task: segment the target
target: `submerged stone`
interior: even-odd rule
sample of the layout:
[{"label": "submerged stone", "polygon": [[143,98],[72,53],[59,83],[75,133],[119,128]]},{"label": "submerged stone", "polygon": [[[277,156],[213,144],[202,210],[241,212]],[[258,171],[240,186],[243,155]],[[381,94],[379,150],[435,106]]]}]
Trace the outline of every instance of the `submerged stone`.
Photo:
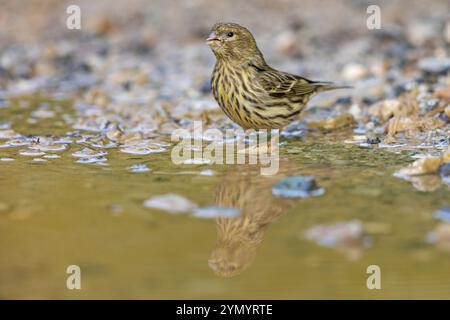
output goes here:
[{"label": "submerged stone", "polygon": [[99,156],[95,157],[86,157],[80,158],[80,159],[76,161],[76,163],[87,164],[96,164],[103,163],[107,161],[107,158]]},{"label": "submerged stone", "polygon": [[194,217],[203,218],[213,218],[222,217],[231,218],[236,217],[240,215],[240,210],[235,208],[225,207],[215,206],[212,206],[208,207],[198,208],[193,211],[193,215]]},{"label": "submerged stone", "polygon": [[162,195],[155,196],[144,201],[143,205],[148,208],[158,209],[172,213],[186,213],[191,211],[197,208],[197,205],[191,201],[183,197],[176,194],[166,194]]},{"label": "submerged stone", "polygon": [[324,188],[319,188],[316,184],[315,178],[310,176],[293,176],[291,177],[287,177],[277,182],[275,186],[272,189],[272,194],[276,196],[282,197],[295,198],[305,198],[313,196],[318,196],[323,195],[325,191]]},{"label": "submerged stone", "polygon": [[341,222],[328,225],[317,225],[312,227],[305,231],[305,237],[309,240],[315,241],[317,243],[322,246],[329,247],[339,247],[367,245],[369,244],[369,239],[366,235],[363,225],[360,221],[356,220],[345,222]]},{"label": "submerged stone", "polygon": [[148,172],[152,170],[147,166],[148,165],[143,164],[134,164],[128,167],[128,171],[135,173],[139,173]]},{"label": "submerged stone", "polygon": [[106,151],[98,151],[88,148],[84,148],[80,150],[73,153],[72,152],[72,156],[80,158],[90,158],[101,157],[108,154]]},{"label": "submerged stone", "polygon": [[450,162],[445,163],[441,164],[438,170],[438,172],[441,177],[446,184],[450,184]]},{"label": "submerged stone", "polygon": [[430,58],[425,58],[419,61],[418,64],[419,69],[426,73],[434,75],[441,75],[447,73],[450,69],[450,58],[442,58],[428,57]]},{"label": "submerged stone", "polygon": [[437,210],[433,213],[433,217],[439,220],[446,222],[450,222],[450,207],[444,207]]}]

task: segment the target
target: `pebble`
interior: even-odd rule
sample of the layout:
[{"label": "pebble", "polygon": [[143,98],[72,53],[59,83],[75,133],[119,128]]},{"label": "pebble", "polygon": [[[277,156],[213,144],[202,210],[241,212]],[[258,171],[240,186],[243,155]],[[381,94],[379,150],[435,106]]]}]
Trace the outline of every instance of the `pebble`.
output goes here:
[{"label": "pebble", "polygon": [[447,73],[450,69],[450,58],[444,58],[428,57],[430,58],[426,58],[419,60],[418,65],[419,69],[428,74],[435,75],[442,75]]},{"label": "pebble", "polygon": [[363,65],[358,63],[350,63],[346,65],[345,65],[342,71],[341,70],[341,75],[344,80],[353,81],[361,79],[367,76],[369,73],[368,69]]},{"label": "pebble", "polygon": [[450,162],[445,163],[441,164],[438,170],[438,173],[445,183],[450,185]]},{"label": "pebble", "polygon": [[6,157],[2,157],[1,159],[0,157],[0,161],[8,162],[13,161],[16,159]]},{"label": "pebble", "polygon": [[165,194],[163,195],[158,195],[148,199],[144,201],[143,205],[148,208],[158,209],[172,213],[186,213],[191,212],[197,208],[197,205],[191,201],[183,197],[176,194]]},{"label": "pebble", "polygon": [[99,151],[88,148],[84,148],[80,150],[73,153],[72,152],[72,156],[80,158],[93,158],[104,157],[102,156],[109,154],[105,151]]},{"label": "pebble", "polygon": [[19,153],[20,155],[25,156],[37,157],[45,155],[45,153],[43,152],[31,150],[20,150]]},{"label": "pebble", "polygon": [[334,110],[319,108],[311,108],[306,112],[304,120],[309,128],[319,129],[328,131],[333,130],[340,129],[345,127],[352,126],[355,122],[355,121],[351,113],[339,113]]},{"label": "pebble", "polygon": [[60,158],[60,156],[56,154],[47,154],[49,155],[44,155],[43,158],[49,159],[53,159]]},{"label": "pebble", "polygon": [[99,156],[100,157],[83,157],[76,161],[76,163],[87,164],[94,164],[105,163],[107,160],[107,158]]},{"label": "pebble", "polygon": [[324,188],[319,188],[316,184],[315,178],[310,176],[293,176],[284,178],[276,183],[272,190],[273,195],[280,197],[297,198],[307,198],[313,196],[318,196],[323,195],[325,191]]},{"label": "pebble", "polygon": [[148,165],[143,164],[134,164],[128,167],[128,171],[135,173],[139,173],[148,172],[152,170],[147,166]]},{"label": "pebble", "polygon": [[326,225],[316,225],[306,230],[304,234],[306,239],[314,241],[322,246],[329,247],[343,247],[350,246],[369,245],[368,237],[365,235],[365,231],[362,222],[355,220],[346,222],[342,222]]},{"label": "pebble", "polygon": [[442,223],[438,225],[437,225],[435,229],[431,232],[429,233],[428,234],[426,238],[427,242],[435,244],[438,247],[447,251],[449,251],[450,249],[450,223]]},{"label": "pebble", "polygon": [[295,33],[295,32],[289,30],[287,31],[281,32],[275,39],[275,46],[280,53],[287,56],[294,56],[298,54],[299,54],[299,38]]},{"label": "pebble", "polygon": [[222,207],[216,206],[209,206],[211,207],[206,207],[198,208],[193,211],[193,216],[199,218],[215,218],[220,217],[231,218],[238,217],[240,214],[240,210],[235,208]]},{"label": "pebble", "polygon": [[7,129],[5,130],[0,130],[0,139],[7,139],[18,138],[21,136],[15,132],[15,131],[11,129]]},{"label": "pebble", "polygon": [[199,171],[201,172],[199,174],[203,176],[214,176],[215,174],[215,172],[214,171],[210,169],[206,169],[206,170]]},{"label": "pebble", "polygon": [[444,207],[437,210],[433,213],[433,217],[444,222],[450,222],[450,207]]},{"label": "pebble", "polygon": [[399,170],[393,176],[401,177],[410,176],[423,175],[432,173],[436,173],[442,161],[441,157],[429,157],[425,158],[419,159],[406,167]]}]

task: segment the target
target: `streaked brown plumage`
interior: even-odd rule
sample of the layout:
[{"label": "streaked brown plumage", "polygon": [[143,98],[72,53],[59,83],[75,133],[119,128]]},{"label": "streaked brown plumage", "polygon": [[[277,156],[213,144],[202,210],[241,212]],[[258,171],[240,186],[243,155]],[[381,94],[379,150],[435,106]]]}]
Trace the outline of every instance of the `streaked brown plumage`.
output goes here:
[{"label": "streaked brown plumage", "polygon": [[249,30],[235,23],[219,23],[214,25],[207,42],[216,56],[216,62],[212,76],[211,84],[214,97],[227,116],[245,129],[269,129],[282,128],[299,115],[313,94],[322,91],[343,88],[327,82],[312,81],[302,77],[276,70],[267,65],[262,54],[258,48],[255,40]]}]

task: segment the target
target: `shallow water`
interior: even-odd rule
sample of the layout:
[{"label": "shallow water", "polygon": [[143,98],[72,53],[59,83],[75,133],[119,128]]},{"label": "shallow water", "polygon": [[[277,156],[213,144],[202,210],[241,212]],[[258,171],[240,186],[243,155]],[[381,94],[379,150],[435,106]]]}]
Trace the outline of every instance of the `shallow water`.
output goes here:
[{"label": "shallow water", "polygon": [[[347,298],[450,298],[450,254],[427,242],[426,236],[439,223],[432,216],[434,211],[449,204],[449,188],[443,185],[433,192],[419,192],[409,182],[393,177],[394,172],[413,160],[405,154],[397,154],[380,149],[366,149],[336,142],[352,132],[341,132],[337,134],[314,133],[300,139],[288,139],[281,149],[280,172],[273,177],[262,177],[257,166],[215,165],[174,165],[170,160],[170,151],[145,155],[130,155],[108,148],[107,165],[83,164],[70,154],[81,149],[79,145],[69,144],[66,150],[55,153],[62,157],[41,162],[32,161],[33,157],[18,155],[20,148],[0,148],[0,158],[11,158],[15,161],[0,161],[0,298],[7,298]],[[370,239],[370,245],[333,248],[324,247],[304,238],[304,232],[314,225],[348,221],[358,219],[364,224]],[[167,193],[182,195],[201,206],[217,205],[241,208],[242,216],[237,218],[201,219],[184,214],[172,214],[144,207],[143,202],[150,197]],[[0,109],[0,120],[10,122],[13,129],[23,134],[42,135],[52,134],[61,135],[73,130],[55,118],[39,120],[35,125],[24,121],[33,109],[15,106]],[[270,189],[280,179],[289,175],[313,175],[326,193],[321,196],[298,200],[273,197]],[[82,290],[66,290],[66,267],[75,264],[82,269]],[[368,290],[366,286],[366,267],[374,264],[380,266],[382,274],[382,290]],[[152,171],[133,173],[127,169],[134,164],[146,164]],[[213,176],[199,175],[206,168],[215,171]],[[68,110],[70,102],[58,102],[62,109]]]}]

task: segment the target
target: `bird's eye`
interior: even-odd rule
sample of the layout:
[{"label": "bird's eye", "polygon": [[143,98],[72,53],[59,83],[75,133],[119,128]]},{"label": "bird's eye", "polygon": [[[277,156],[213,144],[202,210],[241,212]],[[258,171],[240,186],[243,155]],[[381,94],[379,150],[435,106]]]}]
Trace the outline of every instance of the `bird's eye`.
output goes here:
[{"label": "bird's eye", "polygon": [[227,37],[233,37],[234,33],[232,32],[228,32],[227,35]]}]

